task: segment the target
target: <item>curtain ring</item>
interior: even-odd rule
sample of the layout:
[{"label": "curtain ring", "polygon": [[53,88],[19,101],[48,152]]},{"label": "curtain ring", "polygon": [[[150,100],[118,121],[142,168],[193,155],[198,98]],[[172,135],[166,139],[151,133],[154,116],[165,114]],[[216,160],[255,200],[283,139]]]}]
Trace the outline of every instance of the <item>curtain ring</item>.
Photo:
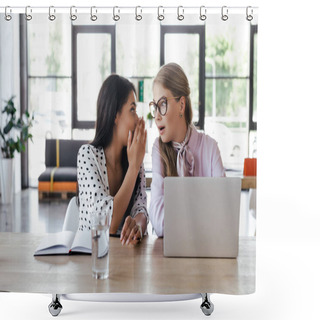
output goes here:
[{"label": "curtain ring", "polygon": [[[12,17],[8,12],[8,8],[10,8],[10,6],[6,6],[5,9],[5,19],[6,21],[10,21],[12,18]],[[12,12],[11,8],[10,11],[11,12]]]},{"label": "curtain ring", "polygon": [[28,22],[29,21],[32,19],[32,15],[30,14],[29,15],[28,10],[30,7],[30,13],[32,12],[32,8],[31,10],[30,6],[27,6],[25,9],[25,18]]},{"label": "curtain ring", "polygon": [[[96,21],[98,17],[97,16],[96,14],[93,14],[93,8],[97,8],[94,6],[92,8],[91,6],[90,15],[91,17],[89,18],[93,21]],[[95,10],[96,12],[97,14],[97,10]]]},{"label": "curtain ring", "polygon": [[[207,17],[206,14],[207,10],[206,10],[205,6],[201,6],[200,9],[200,19],[201,21],[205,21]],[[204,9],[204,12],[202,12],[202,9]]]},{"label": "curtain ring", "polygon": [[[53,13],[56,13],[55,12],[54,6],[50,6],[49,9],[49,19],[50,21],[54,21],[56,18],[56,17]],[[53,12],[52,14],[52,10]]]},{"label": "curtain ring", "polygon": [[[115,13],[115,9],[119,7],[118,6],[114,6],[116,7],[113,7],[113,19],[114,21],[118,21],[120,18],[119,14],[116,15]],[[118,10],[118,14],[120,12],[119,8]]]},{"label": "curtain ring", "polygon": [[[184,12],[183,6],[179,6],[177,9],[177,17],[179,21],[182,21],[184,18],[184,14],[183,16]],[[180,14],[180,7],[182,10],[182,14]]]},{"label": "curtain ring", "polygon": [[[246,17],[247,21],[252,21],[253,19],[253,10],[251,6],[248,6],[246,9]],[[251,10],[251,14],[249,14],[249,7]]]},{"label": "curtain ring", "polygon": [[[142,12],[142,8],[140,6],[136,6],[135,11],[135,19],[138,21],[142,20],[142,14],[141,16]],[[139,7],[140,9],[141,14],[138,15],[137,13],[138,9]]]},{"label": "curtain ring", "polygon": [[223,6],[221,9],[221,18],[223,21],[227,21],[228,19],[228,10],[227,6]]},{"label": "curtain ring", "polygon": [[77,19],[77,15],[75,14],[73,12],[73,8],[75,8],[75,13],[77,12],[76,7],[75,6],[71,6],[70,9],[70,18],[73,22],[74,21]]},{"label": "curtain ring", "polygon": [[[158,20],[160,21],[164,20],[165,16],[164,17],[164,12],[163,6],[159,6],[158,9]],[[162,14],[160,14],[160,8],[162,8],[163,10],[162,9]]]}]

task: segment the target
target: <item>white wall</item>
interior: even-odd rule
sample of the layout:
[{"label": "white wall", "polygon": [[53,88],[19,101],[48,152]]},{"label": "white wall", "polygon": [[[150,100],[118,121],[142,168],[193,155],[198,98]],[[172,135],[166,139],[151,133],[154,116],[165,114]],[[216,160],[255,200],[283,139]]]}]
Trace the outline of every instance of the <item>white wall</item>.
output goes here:
[{"label": "white wall", "polygon": [[[10,21],[5,21],[3,13],[0,16],[0,105],[2,110],[4,104],[4,100],[8,100],[12,95],[16,95],[15,102],[15,106],[19,111],[20,105],[20,78],[19,41],[19,19],[18,15],[13,15],[13,19]],[[15,179],[14,188],[15,192],[19,192],[21,189],[21,160],[20,154],[15,154]],[[0,122],[2,126],[2,113],[0,113]]]}]

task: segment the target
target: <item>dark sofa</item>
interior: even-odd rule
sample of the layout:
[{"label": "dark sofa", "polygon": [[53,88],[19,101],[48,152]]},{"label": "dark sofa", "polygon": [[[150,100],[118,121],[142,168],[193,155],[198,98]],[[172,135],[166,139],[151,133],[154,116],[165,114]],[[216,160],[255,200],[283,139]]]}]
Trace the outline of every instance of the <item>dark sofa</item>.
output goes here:
[{"label": "dark sofa", "polygon": [[38,182],[39,200],[43,199],[47,195],[56,194],[60,195],[64,199],[68,198],[68,193],[75,194],[77,190],[77,153],[82,144],[88,143],[88,141],[82,140],[69,140],[47,139],[45,147],[45,160],[46,170],[38,177]]}]

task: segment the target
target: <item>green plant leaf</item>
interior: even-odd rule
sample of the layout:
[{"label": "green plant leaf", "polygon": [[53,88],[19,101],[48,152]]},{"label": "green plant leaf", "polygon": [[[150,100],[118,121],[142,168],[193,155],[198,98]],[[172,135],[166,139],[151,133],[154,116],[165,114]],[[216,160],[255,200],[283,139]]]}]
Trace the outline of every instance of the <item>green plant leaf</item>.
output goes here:
[{"label": "green plant leaf", "polygon": [[[16,119],[16,109],[13,102],[14,96],[4,103],[6,103],[3,109],[2,113],[7,115],[5,125],[2,132],[0,129],[1,149],[2,154],[6,158],[13,158],[15,152],[22,152],[26,150],[25,144],[29,138],[32,142],[32,135],[28,131],[31,126],[34,119],[34,115],[32,113],[32,118],[30,119],[30,115],[28,111],[24,112],[28,122],[25,123],[22,117]],[[21,138],[17,135],[14,139],[11,130],[14,128],[16,132],[21,134]]]},{"label": "green plant leaf", "polygon": [[4,134],[8,134],[11,130],[13,128],[14,124],[12,121],[8,121],[10,122],[4,127]]},{"label": "green plant leaf", "polygon": [[15,114],[16,110],[14,106],[15,105],[12,105],[8,104],[5,108],[3,112],[1,113],[7,113],[9,115],[13,115]]}]

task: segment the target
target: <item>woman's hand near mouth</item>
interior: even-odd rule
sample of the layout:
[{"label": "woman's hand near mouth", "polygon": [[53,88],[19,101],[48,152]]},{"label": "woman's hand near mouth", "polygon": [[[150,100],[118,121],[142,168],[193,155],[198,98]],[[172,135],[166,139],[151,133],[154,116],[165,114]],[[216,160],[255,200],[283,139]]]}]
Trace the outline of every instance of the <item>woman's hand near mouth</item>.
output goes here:
[{"label": "woman's hand near mouth", "polygon": [[143,119],[143,118],[139,119],[133,134],[131,131],[129,131],[127,149],[127,153],[128,157],[129,167],[132,166],[138,172],[143,161],[145,153],[146,142],[147,136],[147,132],[145,129],[145,123]]}]

